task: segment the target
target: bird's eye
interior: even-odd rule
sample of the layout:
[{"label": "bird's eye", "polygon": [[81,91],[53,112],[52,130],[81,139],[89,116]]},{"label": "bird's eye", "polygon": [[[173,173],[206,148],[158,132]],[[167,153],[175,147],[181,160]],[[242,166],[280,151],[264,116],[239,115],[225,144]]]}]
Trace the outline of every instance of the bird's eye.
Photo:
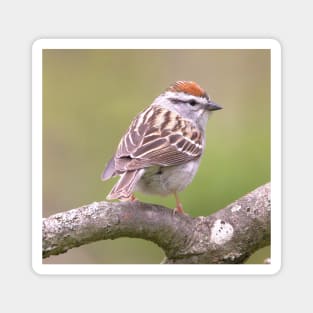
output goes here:
[{"label": "bird's eye", "polygon": [[189,101],[189,104],[192,106],[194,106],[198,103],[193,99]]}]

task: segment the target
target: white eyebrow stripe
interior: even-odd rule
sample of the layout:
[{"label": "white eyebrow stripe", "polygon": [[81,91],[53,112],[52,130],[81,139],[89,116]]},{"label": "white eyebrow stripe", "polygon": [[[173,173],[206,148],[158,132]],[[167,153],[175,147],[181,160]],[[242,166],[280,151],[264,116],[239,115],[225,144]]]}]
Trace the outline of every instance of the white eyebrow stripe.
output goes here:
[{"label": "white eyebrow stripe", "polygon": [[[208,100],[206,98],[202,97],[195,96],[183,93],[178,93],[169,91],[168,91],[164,94],[170,98],[177,99],[177,101],[185,102],[189,102],[191,100],[195,100],[197,103],[206,104]],[[210,96],[209,99],[210,101]],[[179,97],[178,95],[179,94]]]}]

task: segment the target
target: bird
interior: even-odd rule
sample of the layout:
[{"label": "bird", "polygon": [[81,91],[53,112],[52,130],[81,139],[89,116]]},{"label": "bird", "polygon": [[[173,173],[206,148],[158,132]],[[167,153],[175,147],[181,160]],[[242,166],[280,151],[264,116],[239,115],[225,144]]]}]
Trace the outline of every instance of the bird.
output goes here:
[{"label": "bird", "polygon": [[133,193],[138,191],[147,194],[166,196],[171,194],[175,196],[176,206],[173,212],[185,213],[178,194],[186,188],[192,181],[198,169],[205,146],[205,130],[209,116],[215,111],[223,108],[219,105],[213,102],[203,88],[193,81],[177,81],[172,84],[153,101],[151,105],[137,115],[132,121],[128,129],[120,141],[115,154],[107,164],[101,176],[104,181],[116,176],[121,176],[107,196],[107,200],[117,199],[121,201],[137,201]]}]

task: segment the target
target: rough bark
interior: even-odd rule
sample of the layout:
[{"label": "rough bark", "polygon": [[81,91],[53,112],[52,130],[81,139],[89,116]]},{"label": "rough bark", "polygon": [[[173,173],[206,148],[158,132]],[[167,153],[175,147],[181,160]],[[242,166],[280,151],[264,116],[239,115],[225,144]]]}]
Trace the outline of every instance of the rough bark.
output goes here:
[{"label": "rough bark", "polygon": [[189,263],[242,263],[256,250],[270,244],[270,214],[271,210],[270,191],[270,182],[260,187],[213,214],[206,217],[200,216],[195,218],[179,213],[173,214],[173,210],[157,205],[138,202],[97,202],[75,209],[53,215],[43,220],[43,258],[63,253],[69,249],[100,240],[111,239],[122,237],[142,238],[154,242],[164,250],[166,258],[162,263]]}]

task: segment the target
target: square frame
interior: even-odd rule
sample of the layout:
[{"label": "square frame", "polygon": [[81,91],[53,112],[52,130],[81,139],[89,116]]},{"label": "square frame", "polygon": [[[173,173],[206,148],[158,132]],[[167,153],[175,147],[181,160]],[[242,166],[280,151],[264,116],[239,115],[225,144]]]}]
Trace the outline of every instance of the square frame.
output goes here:
[{"label": "square frame", "polygon": [[[32,265],[35,272],[39,274],[98,274],[117,275],[121,274],[170,275],[242,274],[275,274],[280,270],[281,264],[281,48],[279,42],[273,39],[40,39],[34,42],[32,49]],[[147,264],[134,265],[106,264],[42,264],[42,105],[42,49],[271,49],[271,203],[272,207],[271,214],[271,264],[245,264],[241,265],[235,264],[224,265],[210,264],[185,265]]]}]

